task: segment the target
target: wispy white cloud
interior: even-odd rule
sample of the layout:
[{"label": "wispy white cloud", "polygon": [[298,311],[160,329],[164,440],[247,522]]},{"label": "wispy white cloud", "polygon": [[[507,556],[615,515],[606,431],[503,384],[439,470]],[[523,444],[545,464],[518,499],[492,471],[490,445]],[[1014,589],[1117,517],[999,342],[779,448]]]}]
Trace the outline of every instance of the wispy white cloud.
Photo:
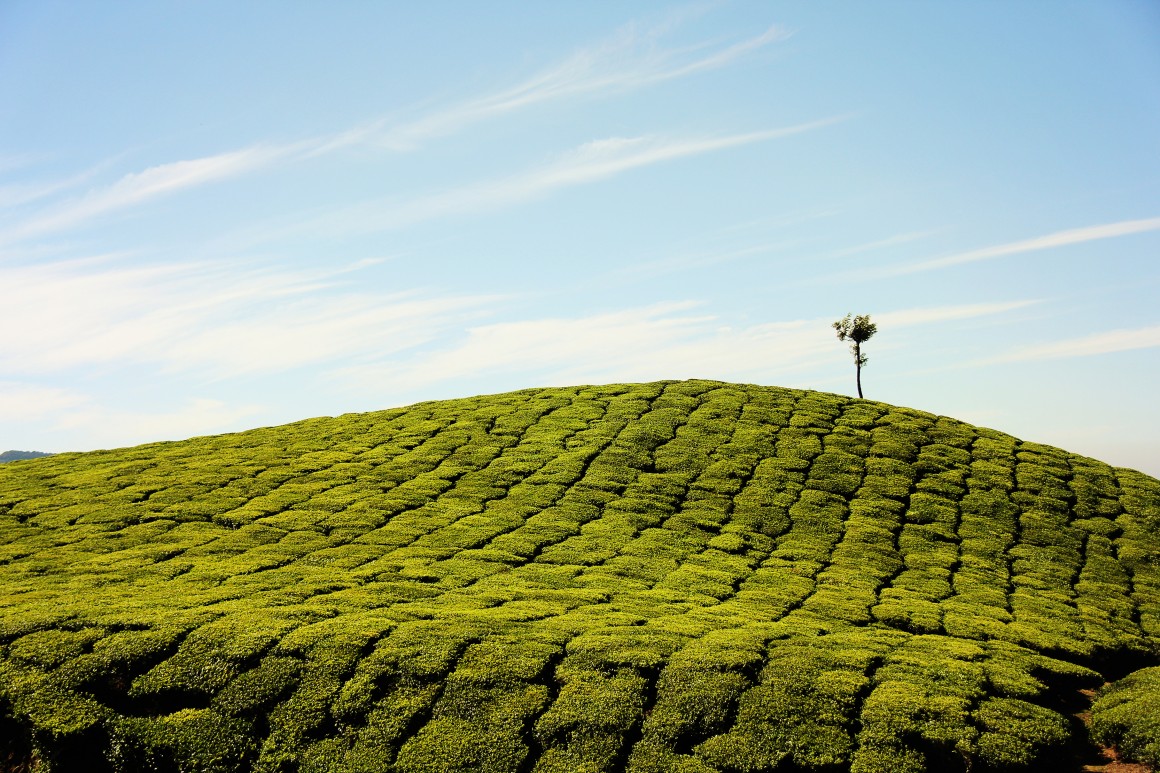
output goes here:
[{"label": "wispy white cloud", "polygon": [[[239,422],[260,412],[262,407],[254,405],[231,406],[221,401],[205,398],[189,398],[183,404],[168,410],[124,410],[104,405],[94,397],[74,390],[32,383],[7,381],[0,383],[0,419],[8,433],[19,432],[20,425],[31,424],[37,426],[35,450],[86,450],[97,447],[111,447],[167,439],[174,439],[237,429]],[[76,447],[76,437],[90,438],[86,448]],[[0,444],[12,439],[0,437]]]},{"label": "wispy white cloud", "polygon": [[1016,349],[1008,353],[986,362],[995,363],[1059,359],[1092,356],[1132,350],[1160,347],[1160,325],[1130,329],[1119,329]]},{"label": "wispy white cloud", "polygon": [[94,174],[96,170],[90,170],[66,179],[49,181],[16,183],[0,185],[0,210],[17,208],[75,187],[79,185]]},{"label": "wispy white cloud", "polygon": [[237,176],[264,166],[303,150],[302,144],[276,146],[256,146],[232,152],[156,165],[139,172],[127,174],[109,186],[92,190],[83,196],[60,203],[5,232],[0,232],[0,241],[9,242],[70,228],[98,216],[144,203],[150,200],[188,188]]},{"label": "wispy white cloud", "polygon": [[0,382],[0,422],[10,423],[31,421],[57,415],[68,409],[74,408],[86,402],[86,397],[68,389],[21,382]]},{"label": "wispy white cloud", "polygon": [[341,381],[369,386],[378,382],[380,388],[410,395],[430,386],[488,378],[497,374],[535,374],[536,378],[563,383],[573,374],[580,381],[600,381],[606,373],[625,373],[625,367],[633,368],[633,377],[654,373],[651,361],[691,338],[700,338],[713,328],[714,316],[690,313],[697,304],[687,302],[662,304],[574,318],[547,318],[485,325],[468,329],[464,338],[453,346],[407,358],[341,369],[332,374]]},{"label": "wispy white cloud", "polygon": [[351,357],[380,356],[421,344],[454,323],[461,325],[495,299],[483,296],[429,296],[417,293],[368,293],[341,277],[343,271],[301,272],[262,268],[236,268],[221,264],[204,265],[134,266],[115,261],[91,261],[0,267],[0,286],[6,287],[6,314],[22,322],[22,335],[0,337],[0,371],[11,373],[42,373],[95,366],[149,363],[169,371],[188,371],[203,379],[275,371]]},{"label": "wispy white cloud", "polygon": [[429,343],[454,323],[461,323],[483,307],[492,305],[496,298],[483,296],[426,298],[400,294],[377,297],[344,292],[341,296],[322,299],[308,298],[257,314],[250,314],[229,322],[207,325],[167,347],[169,370],[188,370],[192,363],[211,364],[214,375],[222,377],[257,372],[277,372],[305,365],[371,357],[387,356]]},{"label": "wispy white cloud", "polygon": [[[723,325],[717,316],[698,312],[700,304],[685,302],[661,304],[572,318],[558,317],[483,325],[470,328],[454,345],[409,356],[335,370],[333,377],[358,389],[376,390],[417,397],[456,383],[474,383],[497,378],[509,385],[586,383],[694,377],[708,377],[729,380],[766,380],[815,368],[834,361],[836,348],[829,319],[790,320],[736,328]],[[1031,302],[1012,302],[901,310],[874,316],[896,327],[934,323],[1003,313]]]},{"label": "wispy white cloud", "polygon": [[929,237],[934,231],[924,231],[920,232],[910,232],[894,235],[886,238],[834,250],[826,254],[825,257],[846,257],[853,255],[914,242]]},{"label": "wispy white cloud", "polygon": [[654,137],[610,138],[589,142],[565,154],[556,161],[520,175],[465,186],[407,200],[373,200],[299,225],[298,229],[313,233],[334,232],[346,234],[378,230],[388,230],[442,217],[490,211],[545,195],[559,189],[596,182],[635,169],[673,160],[803,133],[842,121],[845,117],[833,117],[783,128],[708,138],[670,138]]},{"label": "wispy white cloud", "polygon": [[579,49],[567,59],[514,86],[471,99],[413,121],[391,126],[380,124],[367,127],[362,137],[382,146],[397,150],[410,150],[429,139],[454,133],[473,123],[540,103],[588,94],[624,92],[726,66],[748,54],[773,42],[785,39],[789,33],[779,27],[771,27],[759,35],[706,52],[703,46],[680,49],[662,49],[655,45],[659,29],[641,31],[637,25],[628,25],[609,39],[595,45]]},{"label": "wispy white cloud", "polygon": [[[463,101],[409,121],[378,119],[352,128],[292,143],[256,145],[224,153],[160,164],[125,176],[105,187],[93,189],[81,196],[60,201],[0,232],[0,243],[11,243],[72,228],[103,215],[133,207],[178,191],[248,173],[280,162],[323,155],[354,146],[371,146],[397,151],[413,150],[429,139],[454,133],[474,123],[543,102],[588,94],[623,92],[725,66],[751,52],[788,35],[775,26],[754,37],[706,51],[704,46],[682,49],[664,49],[656,46],[657,30],[640,32],[635,25],[629,25],[609,40],[579,50],[564,61],[516,85]],[[75,186],[75,180],[62,184],[0,186],[0,207],[30,203]]]},{"label": "wispy white cloud", "polygon": [[204,398],[192,398],[176,409],[156,411],[132,411],[111,409],[92,402],[81,408],[64,411],[55,422],[54,429],[62,434],[90,438],[90,448],[69,448],[69,450],[92,450],[94,441],[100,447],[110,448],[163,440],[185,439],[193,436],[219,433],[238,429],[238,423],[261,412],[262,408],[256,405],[231,406],[219,400]]},{"label": "wispy white cloud", "polygon": [[1015,301],[914,308],[872,315],[874,322],[883,329],[903,327],[995,315],[1037,304],[1039,300],[1019,300]]},{"label": "wispy white cloud", "polygon": [[1125,221],[1061,231],[1029,239],[969,251],[941,258],[909,264],[886,267],[869,271],[875,276],[894,276],[929,271],[969,263],[1056,248],[1070,245],[1152,231],[1160,230],[1160,217]]}]

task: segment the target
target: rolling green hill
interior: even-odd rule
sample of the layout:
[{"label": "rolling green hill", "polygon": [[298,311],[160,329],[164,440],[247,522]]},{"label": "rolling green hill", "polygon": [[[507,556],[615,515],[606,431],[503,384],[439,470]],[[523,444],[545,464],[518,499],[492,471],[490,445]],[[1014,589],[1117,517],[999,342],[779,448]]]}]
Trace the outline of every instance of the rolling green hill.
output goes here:
[{"label": "rolling green hill", "polygon": [[1090,741],[1078,714],[1097,690],[1091,723],[1098,738],[1144,761],[1160,758],[1160,480],[928,413],[816,392],[692,381],[521,391],[113,451],[61,455],[0,466],[0,771],[488,771],[521,773],[827,771],[831,772],[1077,770]]}]

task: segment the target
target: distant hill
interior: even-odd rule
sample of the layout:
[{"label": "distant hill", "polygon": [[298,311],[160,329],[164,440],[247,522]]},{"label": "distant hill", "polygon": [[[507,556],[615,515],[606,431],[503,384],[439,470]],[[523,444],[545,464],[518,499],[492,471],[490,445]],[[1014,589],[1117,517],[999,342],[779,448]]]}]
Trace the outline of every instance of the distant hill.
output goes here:
[{"label": "distant hill", "polygon": [[1096,741],[1155,765],[1160,757],[1160,480],[927,412],[824,393],[702,381],[524,390],[128,449],[55,455],[36,464],[0,467],[0,770],[153,771],[600,773],[1058,771],[1101,770]]},{"label": "distant hill", "polygon": [[11,450],[0,453],[0,463],[12,461],[38,458],[52,455],[45,452]]}]

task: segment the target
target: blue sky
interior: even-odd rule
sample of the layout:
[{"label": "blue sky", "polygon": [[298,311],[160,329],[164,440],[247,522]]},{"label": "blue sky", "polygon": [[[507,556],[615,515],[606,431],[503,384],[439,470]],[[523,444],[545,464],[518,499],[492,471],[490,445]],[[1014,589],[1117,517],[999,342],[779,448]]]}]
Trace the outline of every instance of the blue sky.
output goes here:
[{"label": "blue sky", "polygon": [[0,448],[84,451],[532,386],[699,377],[854,393],[854,363],[829,324],[849,312],[871,314],[879,325],[863,380],[867,397],[945,414],[1160,475],[1160,57],[1160,6],[1150,2],[812,4],[808,3],[65,3],[8,1],[0,5],[0,274],[5,320],[0,341]]}]

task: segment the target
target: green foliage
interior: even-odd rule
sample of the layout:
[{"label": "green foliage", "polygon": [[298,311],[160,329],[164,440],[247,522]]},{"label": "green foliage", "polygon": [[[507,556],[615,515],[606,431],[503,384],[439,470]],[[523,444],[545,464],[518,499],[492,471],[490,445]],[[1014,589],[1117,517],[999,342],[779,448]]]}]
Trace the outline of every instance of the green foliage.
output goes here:
[{"label": "green foliage", "polygon": [[1052,755],[1053,747],[1062,747],[1069,738],[1069,730],[1064,717],[1048,709],[1022,700],[1007,698],[991,698],[982,702],[975,713],[975,719],[981,730],[978,740],[978,758],[985,764],[998,769],[1008,769],[1029,766],[1049,756],[1059,756],[1058,750]]},{"label": "green foliage", "polygon": [[210,709],[185,709],[157,718],[124,717],[117,719],[112,728],[107,759],[114,769],[138,771],[178,771],[182,773],[230,773],[247,770],[252,762],[256,749],[250,724],[240,719],[227,718]]},{"label": "green foliage", "polygon": [[[1073,749],[1073,725],[1058,709],[1064,697],[1103,681],[1096,669],[1157,663],[1160,650],[1160,481],[932,414],[829,394],[701,381],[534,390],[435,403],[194,440],[17,462],[0,467],[0,732],[10,737],[0,749],[48,770],[424,773],[428,771],[697,773],[783,771],[1041,770]],[[1129,757],[1160,765],[1160,675],[1148,667],[1101,691],[1092,711],[1093,734]]]},{"label": "green foliage", "polygon": [[1102,689],[1092,707],[1092,735],[1103,744],[1115,745],[1126,758],[1160,768],[1160,666],[1139,670]]}]

